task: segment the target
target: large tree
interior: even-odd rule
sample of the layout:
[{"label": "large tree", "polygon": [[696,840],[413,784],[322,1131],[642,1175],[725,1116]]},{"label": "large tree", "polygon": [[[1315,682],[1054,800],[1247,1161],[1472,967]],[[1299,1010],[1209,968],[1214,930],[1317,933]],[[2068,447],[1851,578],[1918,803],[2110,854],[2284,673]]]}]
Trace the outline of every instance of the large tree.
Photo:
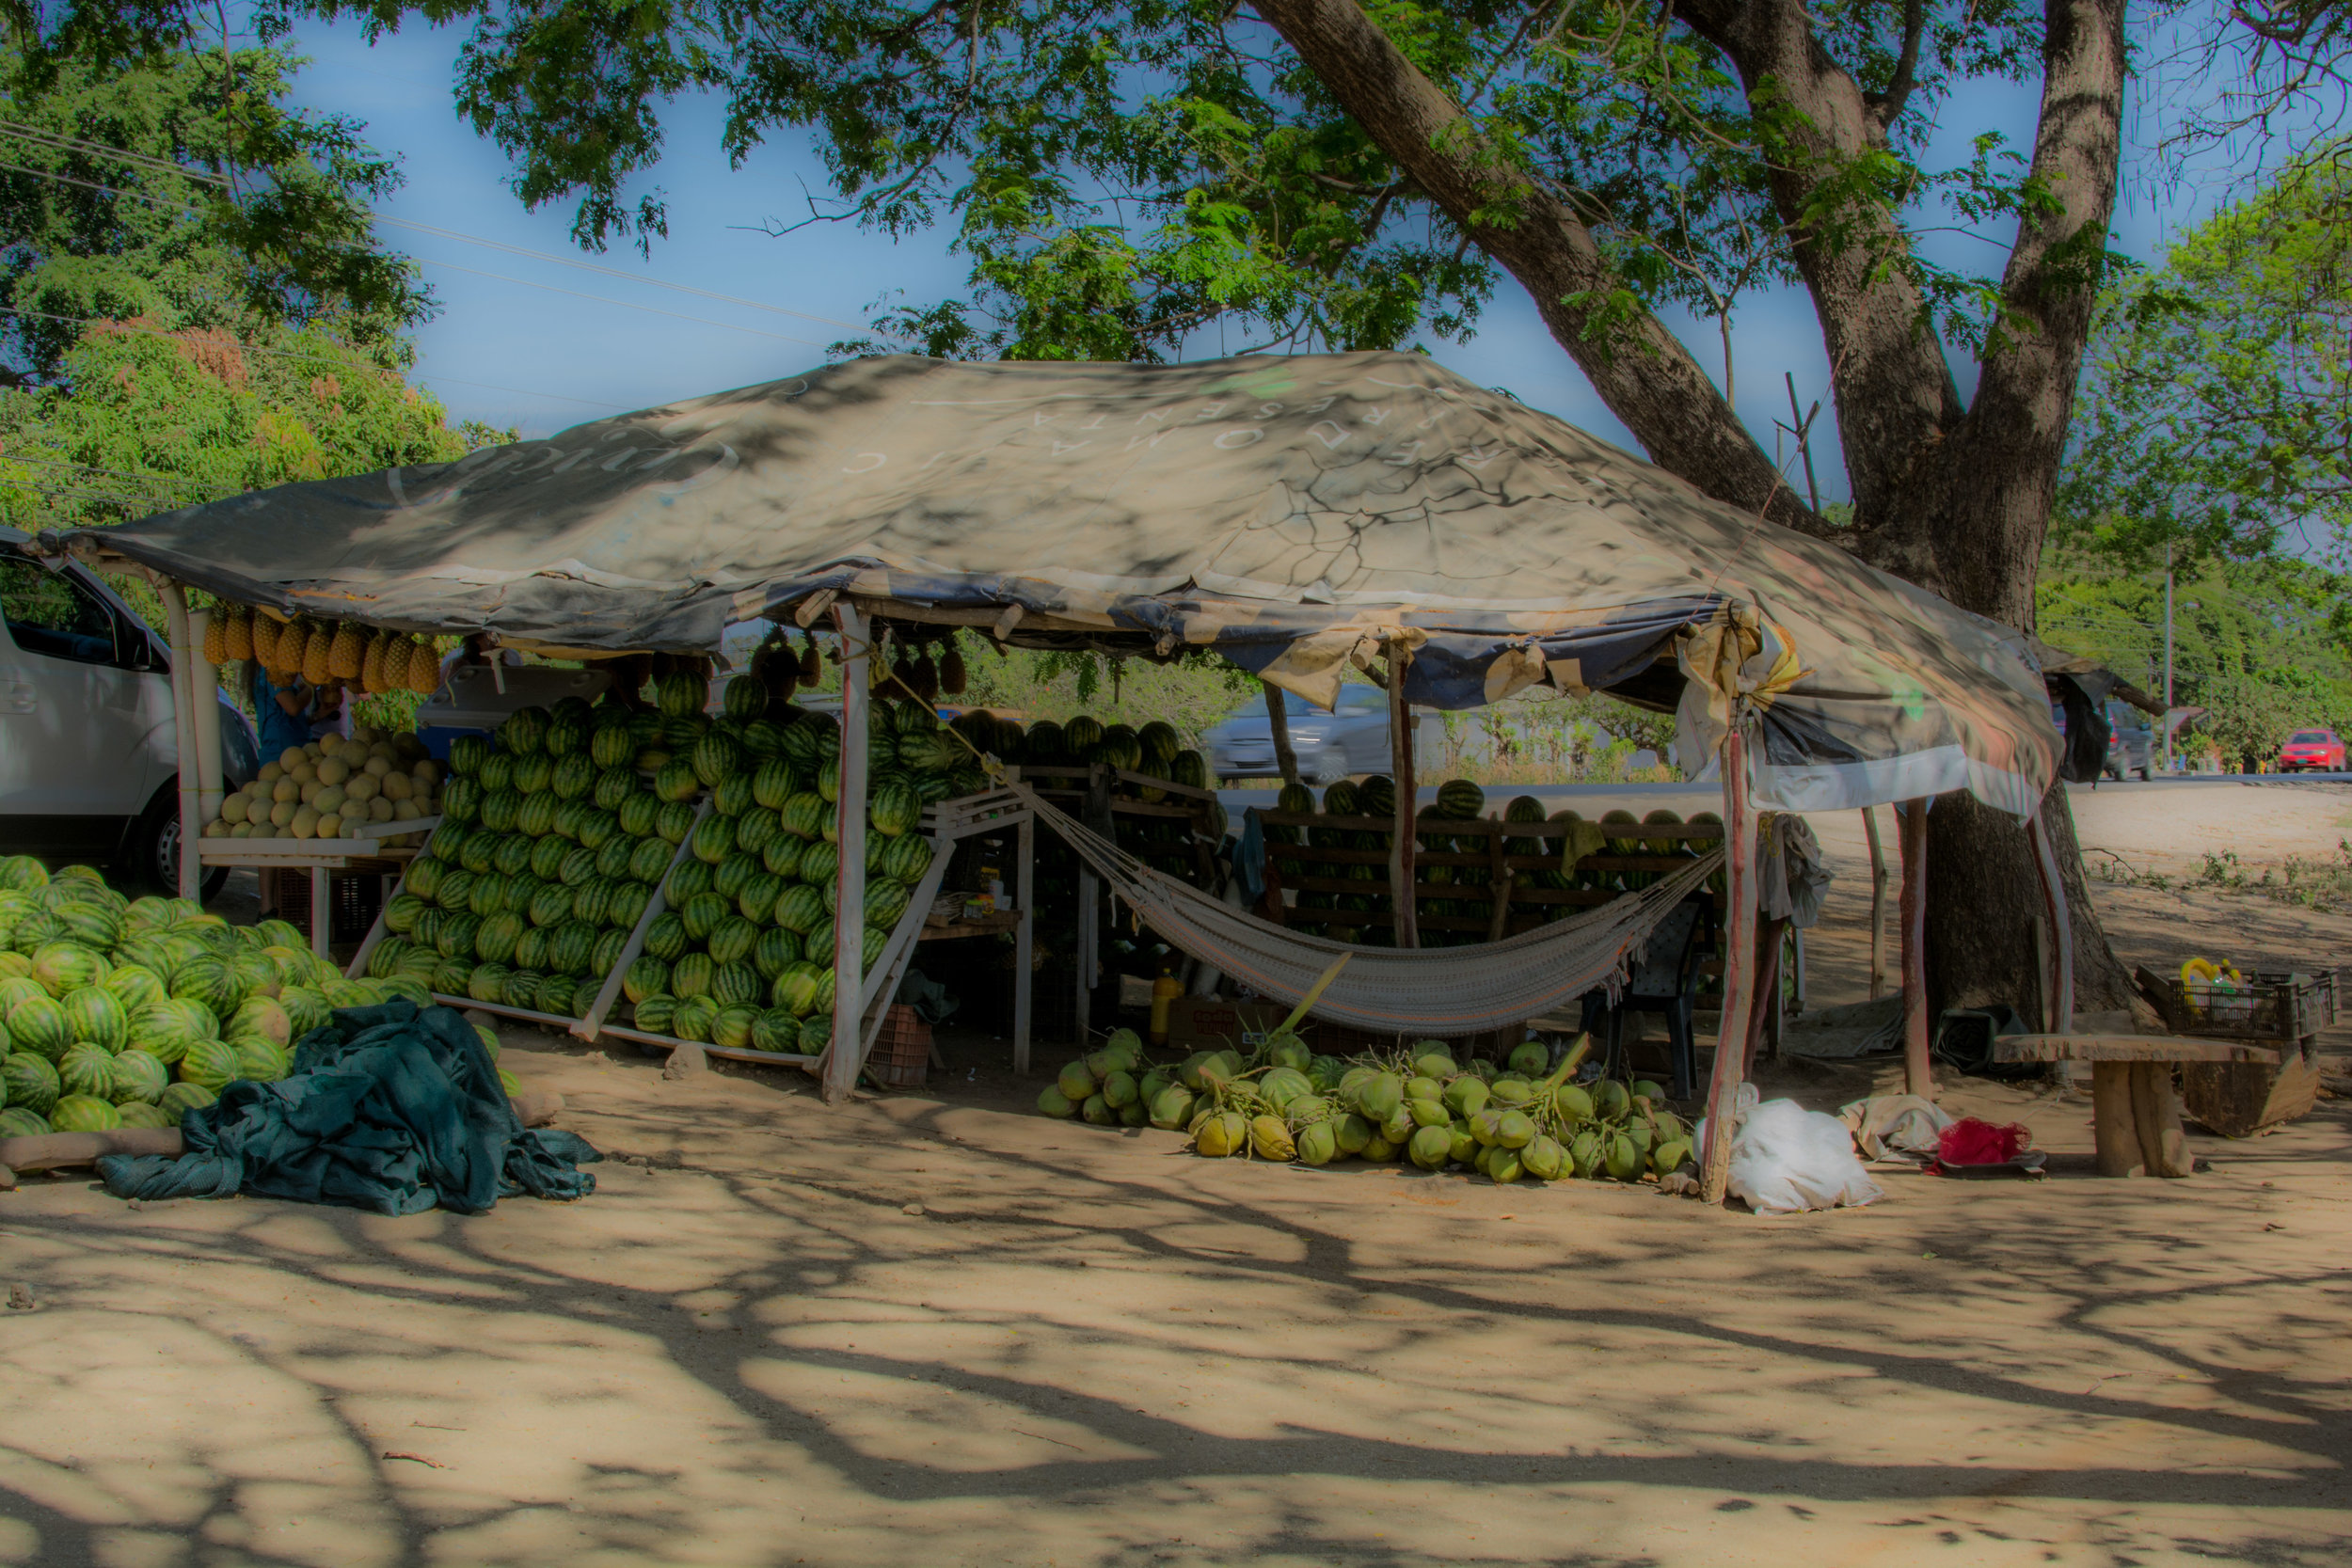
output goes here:
[{"label": "large tree", "polygon": [[[460,108],[516,159],[516,192],[532,203],[576,197],[582,241],[660,234],[664,215],[640,177],[660,159],[664,102],[693,89],[725,96],[725,144],[739,157],[774,134],[813,135],[835,185],[805,216],[911,230],[951,211],[975,267],[969,298],[909,304],[886,325],[946,352],[1088,357],[1153,356],[1225,327],[1225,341],[1375,347],[1466,329],[1502,272],[1526,287],[1552,335],[1654,460],[1724,501],[1819,535],[2001,623],[2033,625],[2033,587],[2117,191],[2127,55],[2123,0],[672,0],[647,8],[576,0],[429,0],[421,15],[474,19],[460,68]],[[1853,504],[1840,527],[1803,504],[1668,318],[1677,306],[1727,325],[1742,292],[1773,280],[1800,285],[1814,306],[1833,372],[1829,391]],[[1931,816],[1931,977],[1943,1003],[2030,997],[2035,880],[2022,832],[1962,797]],[[2022,149],[1982,125],[1968,158],[1935,167],[1926,150],[1991,81],[2032,83],[2041,107]],[[2073,879],[2085,1001],[2116,1006],[2127,991],[2084,893],[2062,794],[2042,808]],[[1969,277],[1933,264],[1921,231],[1954,219],[2006,229],[1998,275]],[[409,0],[323,1],[389,27],[420,11]],[[1973,394],[1953,374],[1954,355],[1974,356]],[[78,11],[57,37],[103,26]]]}]

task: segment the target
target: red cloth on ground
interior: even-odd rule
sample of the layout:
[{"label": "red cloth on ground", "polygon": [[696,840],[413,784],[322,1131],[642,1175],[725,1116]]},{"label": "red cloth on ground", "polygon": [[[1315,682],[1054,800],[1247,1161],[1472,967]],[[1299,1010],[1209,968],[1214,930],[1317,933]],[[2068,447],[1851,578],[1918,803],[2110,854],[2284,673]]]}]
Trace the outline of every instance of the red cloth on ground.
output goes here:
[{"label": "red cloth on ground", "polygon": [[2031,1147],[2031,1133],[2021,1124],[1995,1125],[1975,1117],[1962,1117],[1941,1131],[1939,1137],[1939,1158],[1942,1164],[1953,1165],[2007,1164]]}]

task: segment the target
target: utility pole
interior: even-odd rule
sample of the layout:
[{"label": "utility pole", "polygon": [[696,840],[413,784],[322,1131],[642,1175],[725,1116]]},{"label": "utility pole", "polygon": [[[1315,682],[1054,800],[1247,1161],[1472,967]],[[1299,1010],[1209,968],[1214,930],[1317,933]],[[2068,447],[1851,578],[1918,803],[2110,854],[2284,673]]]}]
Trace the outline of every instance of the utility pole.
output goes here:
[{"label": "utility pole", "polygon": [[2164,597],[2165,610],[2163,695],[2166,713],[2162,721],[2164,726],[2164,752],[2166,770],[2170,771],[2173,765],[2173,727],[2171,721],[2171,710],[2174,705],[2173,680],[2173,620],[2174,580],[2172,567],[2172,546],[2168,543]]}]

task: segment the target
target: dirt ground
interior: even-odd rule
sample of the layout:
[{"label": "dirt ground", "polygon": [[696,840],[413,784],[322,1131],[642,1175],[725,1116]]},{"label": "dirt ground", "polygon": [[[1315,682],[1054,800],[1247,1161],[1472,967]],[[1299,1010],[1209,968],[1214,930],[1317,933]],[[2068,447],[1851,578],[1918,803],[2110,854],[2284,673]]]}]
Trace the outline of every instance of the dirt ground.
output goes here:
[{"label": "dirt ground", "polygon": [[[2071,1089],[1948,1084],[1947,1107],[2029,1123],[2056,1171],[2042,1183],[1959,1182],[1883,1170],[1883,1203],[1775,1220],[1599,1183],[1509,1188],[1378,1166],[1314,1170],[1184,1156],[1173,1135],[1041,1121],[993,1040],[960,1037],[933,1090],[822,1108],[797,1073],[752,1067],[666,1082],[653,1059],[514,1030],[505,1060],[609,1156],[591,1199],[396,1220],[262,1201],[122,1206],[74,1174],[0,1195],[0,1281],[33,1305],[0,1311],[0,1562],[56,1564],[1036,1564],[1062,1568],[1204,1564],[2341,1563],[2352,1557],[2352,1117],[2339,1100],[2288,1129],[2241,1143],[2192,1136],[2211,1168],[2180,1182],[2091,1177],[2088,1103]],[[2100,891],[2118,941],[2152,958],[2196,944],[2344,950],[2348,924],[2237,898]],[[2085,827],[2144,849],[2240,797],[2137,804],[2113,789],[2076,802]],[[1844,877],[1817,948],[1817,998],[1853,1000],[1856,881]],[[1768,1086],[1825,1108],[1895,1081],[1886,1064],[1790,1065]],[[2351,800],[2280,791],[2280,853],[2325,853]]]}]

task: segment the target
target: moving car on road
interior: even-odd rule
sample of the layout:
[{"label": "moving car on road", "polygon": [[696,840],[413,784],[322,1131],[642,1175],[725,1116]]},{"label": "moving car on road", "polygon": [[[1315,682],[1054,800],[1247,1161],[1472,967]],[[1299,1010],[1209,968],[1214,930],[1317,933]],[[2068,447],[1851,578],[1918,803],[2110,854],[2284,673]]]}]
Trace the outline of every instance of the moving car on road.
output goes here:
[{"label": "moving car on road", "polygon": [[2344,742],[2330,729],[2307,729],[2295,732],[2281,748],[2278,767],[2280,772],[2312,771],[2343,771],[2346,769],[2346,750]]}]

